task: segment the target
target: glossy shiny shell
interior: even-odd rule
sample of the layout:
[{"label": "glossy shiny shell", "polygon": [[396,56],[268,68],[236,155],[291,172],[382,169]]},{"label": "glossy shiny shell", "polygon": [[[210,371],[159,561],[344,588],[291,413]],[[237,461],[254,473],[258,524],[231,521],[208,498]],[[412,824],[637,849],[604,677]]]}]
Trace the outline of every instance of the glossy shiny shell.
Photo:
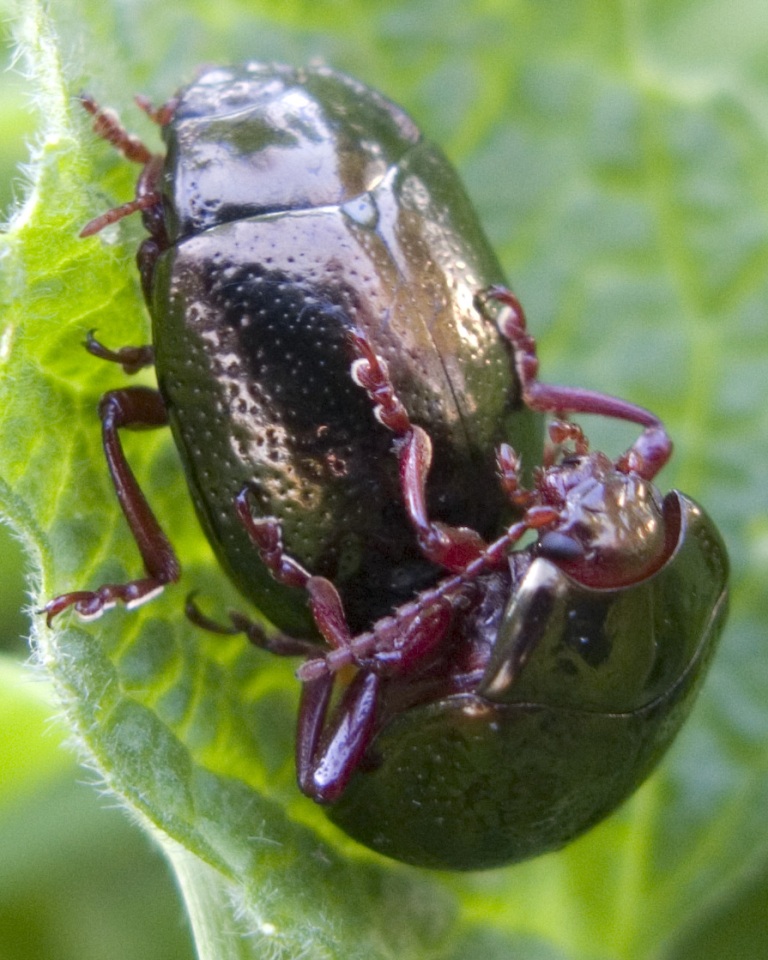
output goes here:
[{"label": "glossy shiny shell", "polygon": [[391,857],[420,866],[442,869],[481,869],[510,863],[557,849],[605,817],[645,779],[676,734],[688,714],[715,647],[726,614],[728,565],[724,546],[714,525],[697,505],[679,493],[668,495],[669,511],[679,513],[679,538],[673,553],[658,573],[636,584],[608,591],[582,587],[545,559],[535,560],[509,601],[483,681],[474,693],[454,696],[400,713],[376,738],[363,769],[356,773],[341,800],[329,809],[329,817],[355,839]]},{"label": "glossy shiny shell", "polygon": [[436,447],[428,500],[434,517],[494,536],[506,512],[495,469],[495,446],[510,442],[531,466],[540,461],[540,419],[523,407],[508,349],[475,301],[479,292],[503,276],[452,167],[400,109],[367,87],[327,69],[298,70],[256,64],[209,71],[180,93],[173,120],[163,129],[168,150],[163,181],[165,219],[172,243],[153,266],[151,304],[158,379],[199,516],[222,563],[241,590],[284,631],[309,634],[313,628],[302,593],[277,584],[265,570],[232,506],[244,484],[253,484],[255,510],[281,521],[287,553],[338,587],[355,631],[406,599],[436,576],[417,549],[403,510],[391,434],[374,419],[371,402],[351,380],[347,330],[360,327],[389,366],[392,379],[414,422],[426,428]]}]

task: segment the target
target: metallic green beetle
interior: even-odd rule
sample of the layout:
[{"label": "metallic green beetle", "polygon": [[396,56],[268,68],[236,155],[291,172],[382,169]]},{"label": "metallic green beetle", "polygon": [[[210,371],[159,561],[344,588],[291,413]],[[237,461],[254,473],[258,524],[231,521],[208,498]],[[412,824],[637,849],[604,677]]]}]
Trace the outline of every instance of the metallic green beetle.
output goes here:
[{"label": "metallic green beetle", "polygon": [[[355,628],[364,628],[440,575],[419,551],[400,498],[396,464],[389,454],[392,439],[350,377],[349,331],[363,330],[390,365],[391,375],[416,419],[433,437],[436,461],[429,496],[431,510],[444,522],[469,524],[493,537],[508,516],[508,506],[495,481],[494,448],[504,440],[515,444],[531,466],[541,460],[542,420],[524,405],[509,350],[476,295],[504,277],[455,172],[437,146],[425,140],[404,111],[357,81],[325,68],[299,70],[272,64],[210,69],[153,115],[160,124],[167,153],[154,156],[86,97],[99,131],[143,166],[135,200],[89,224],[87,235],[139,208],[149,233],[137,255],[152,322],[152,352],[137,353],[134,367],[154,358],[159,393],[129,387],[102,401],[102,420],[113,423],[111,447],[119,449],[118,426],[171,424],[197,512],[221,563],[240,590],[280,629],[312,634],[313,626],[302,592],[274,582],[231,509],[235,496],[249,482],[260,514],[280,518],[287,547],[301,562],[338,585]],[[143,556],[148,576],[124,589],[77,598],[77,610],[88,616],[116,600],[136,602],[179,575],[170,544],[155,531]],[[93,351],[123,362],[126,358],[91,343]]]},{"label": "metallic green beetle", "polygon": [[[149,233],[138,254],[143,284],[153,321],[153,346],[110,351],[90,338],[90,352],[133,370],[155,361],[160,391],[132,387],[107,393],[101,403],[105,450],[118,495],[147,569],[142,579],[61,595],[47,605],[49,620],[69,606],[88,618],[116,602],[139,603],[179,576],[178,562],[125,461],[117,432],[123,427],[171,425],[203,527],[229,575],[281,631],[270,633],[238,613],[222,628],[190,606],[190,617],[211,630],[237,632],[277,655],[304,656],[296,757],[299,784],[345,832],[373,849],[407,863],[443,869],[486,869],[556,849],[603,818],[645,778],[674,736],[692,705],[726,615],[728,560],[717,529],[699,506],[678,491],[662,497],[652,482],[672,452],[663,424],[648,411],[604,394],[543,384],[521,305],[500,283],[499,268],[452,168],[398,107],[365,86],[332,70],[251,65],[208,71],[152,115],[162,127],[168,154],[156,157],[86,97],[98,131],[143,167],[135,200],[92,221],[86,234],[139,209]],[[621,418],[642,426],[638,440],[616,461],[592,450],[577,424],[554,420],[546,455],[541,453],[540,416],[582,413]]]}]

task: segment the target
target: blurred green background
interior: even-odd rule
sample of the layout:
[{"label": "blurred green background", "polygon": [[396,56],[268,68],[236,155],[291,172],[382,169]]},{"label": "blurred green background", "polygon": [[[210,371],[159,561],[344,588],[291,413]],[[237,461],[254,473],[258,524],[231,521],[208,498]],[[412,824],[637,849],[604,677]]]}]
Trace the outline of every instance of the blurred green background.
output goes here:
[{"label": "blurred green background", "polygon": [[[183,906],[164,858],[140,829],[114,803],[98,793],[96,777],[81,767],[66,740],[67,730],[57,721],[48,683],[29,663],[27,600],[24,577],[25,561],[20,545],[0,523],[0,728],[3,732],[0,753],[0,960],[103,960],[107,943],[111,960],[183,960],[194,955]],[[24,179],[17,169],[28,157],[27,142],[33,135],[35,117],[29,109],[24,79],[10,67],[12,52],[8,23],[0,23],[3,68],[0,74],[0,208],[6,221],[8,212],[23,196]]]},{"label": "blurred green background", "polygon": [[[45,682],[27,664],[25,598],[22,571],[24,562],[17,544],[0,527],[0,649],[0,715],[5,743],[0,755],[0,960],[87,960],[104,957],[106,944],[111,958],[183,958],[193,955],[182,907],[166,866],[144,834],[93,787],[94,776],[78,766],[71,751],[61,745],[66,735],[54,720]],[[728,899],[713,908],[706,923],[694,930],[667,960],[726,960],[730,958],[768,956],[768,873],[763,871],[734,883]],[[24,80],[10,69],[0,74],[0,202],[4,210],[22,194],[21,179],[13,172],[26,155],[25,137],[31,135],[32,113],[26,106]],[[408,31],[408,15],[418,16],[416,3],[403,7],[402,31]],[[485,211],[492,219],[494,206],[485,198]],[[9,54],[8,36],[3,34],[7,62]],[[712,5],[702,4],[703,14]],[[768,47],[768,34],[761,40]]]}]

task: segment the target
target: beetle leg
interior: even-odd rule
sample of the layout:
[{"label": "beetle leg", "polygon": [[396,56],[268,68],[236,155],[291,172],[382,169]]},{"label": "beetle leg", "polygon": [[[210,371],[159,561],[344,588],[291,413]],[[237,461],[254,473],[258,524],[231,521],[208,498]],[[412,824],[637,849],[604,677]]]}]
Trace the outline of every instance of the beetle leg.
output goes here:
[{"label": "beetle leg", "polygon": [[374,351],[366,336],[360,330],[352,330],[348,337],[358,355],[352,366],[352,376],[355,382],[365,390],[373,403],[376,418],[394,433],[397,439],[396,450],[400,467],[400,482],[405,508],[416,535],[420,549],[427,559],[451,571],[462,571],[470,561],[481,554],[486,547],[485,542],[475,530],[463,527],[454,527],[429,519],[426,499],[426,484],[432,460],[432,443],[427,433],[420,427],[413,424],[390,379],[386,364]]},{"label": "beetle leg", "polygon": [[[303,681],[296,744],[296,767],[300,790],[317,802],[331,803],[340,797],[373,738],[376,710],[381,678],[369,670],[360,670],[345,691],[329,725],[326,720],[336,675],[325,668],[321,673]],[[312,576],[284,552],[280,524],[272,518],[253,518],[248,503],[248,487],[235,498],[236,511],[259,552],[261,558],[278,582],[306,589],[309,594],[313,616],[318,628],[328,643],[337,651],[343,651],[346,662],[354,660],[349,654],[350,634],[339,595],[332,583],[324,578]],[[285,651],[284,643],[293,639],[278,635],[275,649],[259,626],[236,615],[230,615],[234,626],[244,628],[251,640],[280,654]],[[326,664],[322,656],[309,661]],[[202,617],[204,627],[212,623]],[[194,620],[199,621],[195,607]]]},{"label": "beetle leg", "polygon": [[375,674],[362,669],[352,680],[334,711],[330,722],[325,722],[335,677],[327,676],[303,683],[297,734],[296,762],[299,787],[306,795],[320,803],[333,803],[342,795],[374,736],[376,713],[382,680]]},{"label": "beetle leg", "polygon": [[249,504],[250,487],[245,486],[235,498],[235,508],[237,515],[259,552],[261,560],[268,568],[278,583],[299,588],[305,588],[311,576],[300,564],[285,553],[282,541],[282,530],[279,522],[272,517],[255,518],[251,512]]},{"label": "beetle leg", "polygon": [[136,212],[149,209],[158,205],[161,201],[160,193],[147,193],[139,197],[110,209],[88,222],[81,230],[79,234],[80,238],[86,238],[99,232],[108,226]]},{"label": "beetle leg", "polygon": [[527,331],[524,311],[517,297],[505,287],[492,287],[486,295],[508,308],[500,311],[497,323],[500,332],[514,347],[516,368],[521,382],[524,402],[530,409],[559,416],[566,413],[594,414],[635,423],[643,427],[643,432],[635,442],[614,464],[620,472],[634,472],[645,479],[652,480],[672,454],[672,443],[661,421],[650,411],[616,397],[589,390],[541,383],[538,379],[539,364],[535,340]]},{"label": "beetle leg", "polygon": [[[235,499],[236,512],[258,550],[261,559],[278,582],[306,590],[315,624],[331,650],[325,654],[309,643],[281,635],[272,639],[256,624],[236,614],[229,614],[234,626],[242,630],[257,645],[270,650],[275,643],[275,652],[287,655],[308,654],[311,659],[298,670],[299,677],[306,681],[337,672],[347,665],[371,666],[381,674],[390,674],[424,660],[444,636],[451,620],[453,608],[449,595],[462,587],[463,577],[450,578],[450,589],[428,591],[400,608],[395,615],[381,619],[371,630],[353,638],[337,588],[326,578],[311,575],[283,550],[280,523],[273,518],[253,518],[248,502],[249,490],[247,486]],[[206,618],[188,599],[187,613],[192,621],[215,632],[231,632]],[[479,567],[468,575],[469,580],[481,571]],[[483,555],[486,567],[494,561]]]},{"label": "beetle leg", "polygon": [[127,160],[144,165],[148,163],[153,156],[151,152],[139,138],[129,133],[122,125],[114,110],[100,107],[96,100],[88,94],[82,93],[79,98],[86,111],[94,118],[93,129],[96,134],[111,143]]},{"label": "beetle leg", "polygon": [[319,651],[318,644],[312,641],[294,637],[280,632],[268,633],[260,623],[236,611],[228,610],[229,624],[219,623],[202,612],[195,601],[195,592],[188,594],[185,604],[185,613],[190,622],[204,630],[221,635],[235,635],[244,634],[253,645],[275,655],[288,657],[317,655]]},{"label": "beetle leg", "polygon": [[277,582],[285,585],[304,589],[309,597],[311,611],[317,627],[325,640],[333,648],[345,648],[349,646],[351,635],[340,596],[334,585],[324,577],[313,576],[285,552],[282,541],[282,532],[279,522],[272,517],[255,518],[251,513],[248,501],[249,491],[247,485],[235,499],[236,512],[257,549],[261,559]]},{"label": "beetle leg", "polygon": [[508,555],[513,546],[530,530],[539,530],[552,524],[558,517],[558,510],[535,504],[527,509],[523,519],[513,524],[460,572],[445,578],[434,587],[420,593],[410,602],[401,606],[391,615],[377,622],[371,630],[362,633],[321,656],[310,658],[298,668],[297,675],[303,682],[314,680],[352,665],[362,666],[384,676],[394,675],[404,667],[410,669],[429,657],[444,638],[450,626],[454,611],[463,605],[473,580],[490,570],[505,568],[509,562]]},{"label": "beetle leg", "polygon": [[398,609],[396,613],[377,622],[372,629],[351,638],[347,644],[336,648],[319,657],[311,658],[296,671],[299,679],[306,681],[356,665],[373,671],[382,676],[391,676],[405,669],[416,667],[428,657],[444,638],[452,619],[457,594],[463,585],[461,578],[451,578],[451,597],[438,590],[420,595],[413,601]]},{"label": "beetle leg", "polygon": [[326,723],[328,709],[336,677],[330,674],[302,683],[295,746],[295,755],[297,778],[300,789],[308,796],[312,796],[312,779],[322,733]]},{"label": "beetle leg", "polygon": [[134,96],[134,100],[140,108],[153,122],[162,127],[170,123],[172,119],[179,102],[179,97],[172,97],[158,108],[153,107],[151,101],[144,95],[138,94]]},{"label": "beetle leg", "polygon": [[432,459],[432,443],[427,433],[421,427],[413,426],[409,434],[402,440],[398,450],[401,486],[408,516],[415,531],[420,549],[427,559],[453,572],[461,571],[475,558],[482,554],[487,545],[480,535],[471,528],[450,526],[430,519],[427,512],[426,495],[426,483]]},{"label": "beetle leg", "polygon": [[[394,629],[384,629],[378,624],[374,626],[373,633],[376,641],[371,660],[372,667],[377,674],[387,676],[415,671],[431,656],[445,638],[452,622],[456,608],[460,605],[457,594],[438,596],[434,602],[415,604],[412,618]],[[352,649],[356,650],[359,644],[352,643]]]},{"label": "beetle leg", "polygon": [[145,367],[154,365],[154,348],[150,345],[145,345],[133,347],[127,346],[114,351],[106,347],[94,338],[95,330],[91,329],[88,333],[83,345],[90,354],[100,359],[120,364],[126,374],[134,374]]},{"label": "beetle leg", "polygon": [[49,626],[54,617],[71,605],[83,619],[95,618],[118,601],[131,608],[153,597],[168,583],[179,580],[180,567],[172,547],[153,514],[127,462],[119,437],[119,430],[123,428],[141,429],[167,426],[167,412],[158,391],[142,387],[133,387],[106,393],[100,400],[99,411],[102,422],[103,444],[109,470],[119,502],[138,547],[148,576],[123,584],[106,584],[91,592],[80,591],[59,595],[44,606]]},{"label": "beetle leg", "polygon": [[519,478],[521,467],[520,459],[512,447],[507,444],[501,444],[496,452],[496,458],[499,477],[501,485],[511,504],[519,510],[525,510],[534,503],[535,497],[534,493],[520,486]]},{"label": "beetle leg", "polygon": [[280,523],[272,517],[260,518],[253,517],[248,503],[249,489],[247,485],[235,499],[236,512],[257,549],[261,559],[278,583],[302,589],[307,592],[314,620],[319,630],[329,645],[334,648],[349,646],[351,633],[346,620],[341,599],[334,585],[326,578],[313,576],[284,550]]},{"label": "beetle leg", "polygon": [[[145,211],[145,224],[153,235],[157,232],[160,237],[165,238],[165,229],[159,212],[162,202],[160,187],[164,157],[158,154],[153,154],[139,138],[131,134],[123,127],[114,111],[103,108],[89,95],[84,93],[80,95],[81,104],[93,118],[93,131],[110,143],[128,160],[141,164],[144,168],[139,178],[134,199],[109,210],[87,223],[80,232],[81,237],[92,236],[108,226],[138,211]],[[157,116],[162,115],[162,107]]]}]

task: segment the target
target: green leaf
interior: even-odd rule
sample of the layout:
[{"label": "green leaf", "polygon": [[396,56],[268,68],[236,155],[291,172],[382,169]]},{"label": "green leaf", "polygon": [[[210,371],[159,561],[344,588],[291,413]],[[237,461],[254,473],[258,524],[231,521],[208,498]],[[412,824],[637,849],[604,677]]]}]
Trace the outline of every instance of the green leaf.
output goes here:
[{"label": "green leaf", "polygon": [[[94,137],[73,96],[83,88],[121,111],[128,125],[154,145],[158,134],[129,101],[134,89],[162,102],[201,62],[325,59],[401,101],[458,164],[539,338],[546,378],[610,391],[652,407],[665,417],[678,448],[665,480],[701,500],[724,530],[734,565],[732,616],[722,648],[690,723],[655,777],[611,819],[563,852],[513,868],[474,875],[438,875],[388,863],[342,837],[294,787],[291,749],[297,694],[291,668],[232,639],[208,636],[188,625],[179,611],[187,589],[198,588],[224,605],[243,606],[218,572],[189,507],[177,457],[164,431],[127,437],[130,460],[184,562],[184,582],[133,614],[117,609],[89,626],[63,616],[52,631],[38,621],[34,643],[80,742],[109,785],[159,838],[178,871],[202,957],[425,958],[683,958],[689,933],[768,866],[768,661],[763,652],[768,555],[766,379],[768,274],[766,35],[768,12],[763,0],[644,2],[363,2],[147,2],[28,0],[14,14],[39,122],[27,196],[2,240],[2,332],[0,336],[0,507],[27,546],[37,603],[66,590],[134,577],[141,566],[114,499],[103,462],[95,407],[99,394],[122,380],[119,369],[86,356],[79,343],[93,326],[110,345],[146,342],[148,326],[132,259],[142,231],[135,218],[86,241],[76,235],[89,217],[131,197],[136,171]],[[595,424],[593,440],[617,450],[628,436],[611,425]],[[751,953],[765,952],[764,931],[754,926]]]}]

